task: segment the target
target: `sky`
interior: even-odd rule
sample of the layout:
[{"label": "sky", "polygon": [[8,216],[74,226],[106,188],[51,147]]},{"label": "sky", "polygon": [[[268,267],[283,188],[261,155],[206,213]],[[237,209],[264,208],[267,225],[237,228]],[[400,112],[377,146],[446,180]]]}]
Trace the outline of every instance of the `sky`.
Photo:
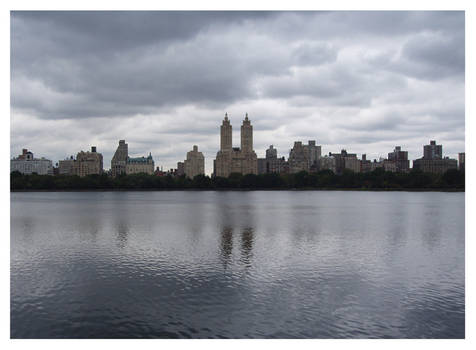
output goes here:
[{"label": "sky", "polygon": [[443,146],[443,154],[452,158],[465,151],[465,12],[403,12],[28,12],[15,12],[11,14],[11,135],[10,156],[15,157],[26,147],[38,157],[50,158],[53,163],[94,146],[104,157],[104,168],[110,168],[110,161],[120,139],[127,140],[130,156],[146,156],[151,152],[156,165],[165,169],[174,168],[196,144],[205,157],[206,174],[210,174],[220,143],[220,126],[226,112],[233,126],[233,146],[240,147],[240,127],[247,112],[254,129],[254,148],[259,158],[264,156],[267,148],[272,144],[286,159],[295,141],[316,140],[324,155],[346,149],[349,153],[367,154],[367,159],[386,157],[397,145],[408,151],[410,160],[422,157],[423,146],[433,139]]}]

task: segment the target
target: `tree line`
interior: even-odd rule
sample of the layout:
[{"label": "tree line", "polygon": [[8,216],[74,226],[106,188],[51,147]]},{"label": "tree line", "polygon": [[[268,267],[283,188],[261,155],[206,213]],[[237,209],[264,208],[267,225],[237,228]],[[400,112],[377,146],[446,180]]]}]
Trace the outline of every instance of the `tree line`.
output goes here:
[{"label": "tree line", "polygon": [[10,180],[10,187],[12,191],[19,190],[134,190],[207,189],[211,190],[228,189],[333,189],[403,190],[408,189],[437,190],[452,189],[465,190],[465,175],[463,171],[452,169],[443,174],[424,173],[418,170],[413,170],[408,173],[385,172],[382,167],[371,172],[365,173],[355,173],[346,169],[342,175],[337,175],[328,169],[315,173],[310,173],[303,171],[293,174],[280,174],[272,173],[256,175],[252,174],[243,175],[237,173],[231,174],[228,178],[222,177],[211,177],[204,175],[197,175],[192,179],[184,177],[160,176],[144,174],[121,175],[114,178],[106,174],[98,175],[89,175],[84,177],[65,175],[54,176],[33,174],[25,175],[16,171],[11,173]]}]

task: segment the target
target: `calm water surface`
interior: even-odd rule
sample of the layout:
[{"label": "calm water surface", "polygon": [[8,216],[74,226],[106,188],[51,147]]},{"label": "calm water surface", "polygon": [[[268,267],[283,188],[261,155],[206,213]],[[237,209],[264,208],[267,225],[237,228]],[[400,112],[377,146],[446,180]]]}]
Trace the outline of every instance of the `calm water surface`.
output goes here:
[{"label": "calm water surface", "polygon": [[291,191],[257,192],[122,192],[72,193],[11,193],[11,338],[134,338],[138,337],[225,338],[371,338],[380,337],[413,338],[463,338],[465,325],[464,244],[464,193],[444,193]]}]

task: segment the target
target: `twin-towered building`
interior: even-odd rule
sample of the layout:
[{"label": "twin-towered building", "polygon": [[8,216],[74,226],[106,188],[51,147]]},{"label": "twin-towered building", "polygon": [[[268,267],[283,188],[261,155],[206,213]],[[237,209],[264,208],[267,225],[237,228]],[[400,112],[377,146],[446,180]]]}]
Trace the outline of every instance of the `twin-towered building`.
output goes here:
[{"label": "twin-towered building", "polygon": [[249,174],[258,174],[258,165],[257,156],[253,148],[253,129],[247,113],[241,127],[241,148],[233,147],[232,140],[232,126],[226,113],[220,129],[220,149],[217,154],[214,164],[214,176],[227,177],[232,173]]}]

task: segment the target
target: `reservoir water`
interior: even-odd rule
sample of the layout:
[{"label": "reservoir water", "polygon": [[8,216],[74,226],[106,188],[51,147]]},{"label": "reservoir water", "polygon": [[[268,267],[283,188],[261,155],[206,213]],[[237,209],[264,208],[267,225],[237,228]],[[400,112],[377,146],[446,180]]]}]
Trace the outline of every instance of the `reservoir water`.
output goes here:
[{"label": "reservoir water", "polygon": [[465,334],[465,207],[465,193],[412,192],[288,191],[220,192],[165,191],[161,192],[85,192],[11,193],[11,338],[464,338]]}]

